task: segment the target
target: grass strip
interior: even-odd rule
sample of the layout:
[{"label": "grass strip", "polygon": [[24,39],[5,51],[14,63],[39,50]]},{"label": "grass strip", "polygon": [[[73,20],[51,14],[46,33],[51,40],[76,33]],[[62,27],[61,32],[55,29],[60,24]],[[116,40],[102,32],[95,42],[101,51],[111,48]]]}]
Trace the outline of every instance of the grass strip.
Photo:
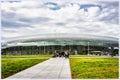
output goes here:
[{"label": "grass strip", "polygon": [[2,70],[1,68],[2,72],[2,78],[5,78],[14,74],[25,69],[30,67],[34,65],[44,61],[48,59],[49,58],[39,59],[25,59],[27,58],[21,60],[19,59],[15,59],[11,60],[7,59],[9,60],[2,60],[2,65],[1,63],[2,66]]},{"label": "grass strip", "polygon": [[75,78],[80,79],[109,79],[113,78],[111,79],[115,79],[117,78],[118,80],[119,70],[118,72],[119,67],[118,62],[118,58],[70,58],[70,64],[72,76],[73,79],[77,79]]},{"label": "grass strip", "polygon": [[46,57],[52,57],[52,55],[50,54],[40,54],[38,55],[2,55],[2,59],[7,58],[40,58],[43,57],[41,58]]}]

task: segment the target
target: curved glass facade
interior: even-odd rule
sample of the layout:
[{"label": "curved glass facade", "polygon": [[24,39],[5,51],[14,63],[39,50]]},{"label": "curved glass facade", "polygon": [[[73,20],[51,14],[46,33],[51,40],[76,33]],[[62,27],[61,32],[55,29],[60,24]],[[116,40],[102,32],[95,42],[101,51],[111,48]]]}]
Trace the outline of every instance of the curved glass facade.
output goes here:
[{"label": "curved glass facade", "polygon": [[2,43],[2,48],[4,49],[2,49],[4,53],[9,53],[10,51],[22,54],[29,54],[33,53],[37,54],[42,53],[53,53],[57,50],[62,51],[69,49],[73,50],[73,51],[77,50],[78,52],[79,53],[84,54],[82,53],[86,54],[88,49],[88,45],[90,47],[90,51],[94,51],[98,50],[103,51],[107,51],[109,47],[115,48],[116,46],[118,49],[118,39],[116,38],[106,37],[96,36],[98,37],[94,36],[90,36],[88,37],[84,36],[80,36],[76,35],[71,37],[71,36],[69,37],[68,35],[64,35],[62,38],[61,34],[59,37],[58,35],[52,36],[50,34],[50,36],[42,38],[37,37],[36,39],[36,37],[32,38],[21,39],[5,42],[7,43]]}]

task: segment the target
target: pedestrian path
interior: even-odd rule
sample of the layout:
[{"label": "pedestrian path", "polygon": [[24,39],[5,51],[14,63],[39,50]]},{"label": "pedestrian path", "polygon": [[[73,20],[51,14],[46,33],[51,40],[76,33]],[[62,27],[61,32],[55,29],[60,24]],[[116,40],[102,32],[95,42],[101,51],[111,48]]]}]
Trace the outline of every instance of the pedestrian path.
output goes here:
[{"label": "pedestrian path", "polygon": [[13,75],[5,79],[16,79],[14,78],[19,79],[27,79],[25,78],[30,79],[71,79],[71,74],[70,70],[69,59],[61,58],[50,58],[50,59],[36,65],[20,72],[15,74],[16,75]]}]

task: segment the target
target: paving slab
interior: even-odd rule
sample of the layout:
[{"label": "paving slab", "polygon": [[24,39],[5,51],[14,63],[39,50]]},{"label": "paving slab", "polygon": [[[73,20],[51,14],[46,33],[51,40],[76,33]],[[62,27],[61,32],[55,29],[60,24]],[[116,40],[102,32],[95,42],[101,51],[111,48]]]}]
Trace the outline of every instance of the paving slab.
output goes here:
[{"label": "paving slab", "polygon": [[59,58],[60,57],[56,58],[50,58],[50,59],[38,64],[34,66],[24,70],[13,75],[5,79],[26,79],[24,78],[31,79],[71,79],[71,72],[70,70],[69,59],[63,58]]}]

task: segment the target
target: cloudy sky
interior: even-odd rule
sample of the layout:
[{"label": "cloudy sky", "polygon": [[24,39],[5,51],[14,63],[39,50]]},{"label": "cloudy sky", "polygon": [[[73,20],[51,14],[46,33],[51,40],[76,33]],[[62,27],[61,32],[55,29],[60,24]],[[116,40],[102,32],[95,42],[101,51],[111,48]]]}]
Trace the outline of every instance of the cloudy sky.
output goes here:
[{"label": "cloudy sky", "polygon": [[118,9],[119,5],[118,2],[96,2],[80,1],[78,0],[74,1],[70,0],[65,1],[57,0],[52,0],[52,2],[49,0],[43,0],[39,1],[31,1],[11,2],[2,2],[1,9],[2,9],[2,13],[1,17],[2,21],[2,39],[3,41],[8,39],[17,37],[34,35],[39,34],[50,34],[61,33],[80,34],[87,34],[96,35],[107,36],[118,37],[118,27],[119,29],[118,22],[119,22],[118,17]]}]

